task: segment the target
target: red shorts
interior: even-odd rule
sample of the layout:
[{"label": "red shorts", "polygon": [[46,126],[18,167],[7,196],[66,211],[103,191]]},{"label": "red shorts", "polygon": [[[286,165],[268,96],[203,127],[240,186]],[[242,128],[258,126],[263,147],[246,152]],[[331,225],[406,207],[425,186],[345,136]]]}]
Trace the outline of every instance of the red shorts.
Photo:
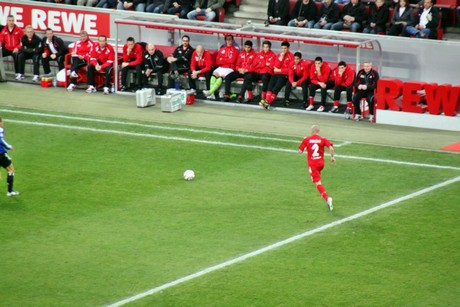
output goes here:
[{"label": "red shorts", "polygon": [[324,163],[310,163],[309,167],[309,171],[312,181],[313,182],[317,182],[321,180],[320,174],[322,170],[324,167]]}]

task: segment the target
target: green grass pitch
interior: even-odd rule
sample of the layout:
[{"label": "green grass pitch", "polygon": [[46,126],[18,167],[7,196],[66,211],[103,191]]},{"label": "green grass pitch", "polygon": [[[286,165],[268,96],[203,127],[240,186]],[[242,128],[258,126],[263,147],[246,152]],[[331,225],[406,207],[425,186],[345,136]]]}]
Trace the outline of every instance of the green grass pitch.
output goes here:
[{"label": "green grass pitch", "polygon": [[[322,175],[323,186],[334,199],[334,211],[330,212],[310,180],[304,156],[295,153],[303,136],[295,138],[130,121],[126,122],[50,114],[46,116],[26,112],[4,114],[7,140],[17,149],[11,153],[16,169],[16,187],[22,194],[17,197],[6,197],[5,173],[2,169],[2,188],[0,198],[0,306],[96,306],[109,305],[286,239],[453,179],[452,183],[400,201],[389,207],[349,221],[171,287],[131,302],[131,306],[455,306],[460,300],[460,259],[458,251],[460,200],[460,156],[455,154],[336,142],[337,166],[327,163]],[[181,176],[185,169],[194,169],[197,179],[187,182]]]}]

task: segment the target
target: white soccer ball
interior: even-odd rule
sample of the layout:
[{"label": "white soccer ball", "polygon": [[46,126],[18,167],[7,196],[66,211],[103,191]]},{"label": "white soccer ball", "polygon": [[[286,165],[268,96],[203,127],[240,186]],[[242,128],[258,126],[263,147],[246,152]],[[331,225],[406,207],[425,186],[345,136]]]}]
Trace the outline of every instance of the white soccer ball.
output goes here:
[{"label": "white soccer ball", "polygon": [[183,174],[184,179],[188,181],[193,180],[194,180],[195,176],[195,174],[193,170],[186,170]]}]

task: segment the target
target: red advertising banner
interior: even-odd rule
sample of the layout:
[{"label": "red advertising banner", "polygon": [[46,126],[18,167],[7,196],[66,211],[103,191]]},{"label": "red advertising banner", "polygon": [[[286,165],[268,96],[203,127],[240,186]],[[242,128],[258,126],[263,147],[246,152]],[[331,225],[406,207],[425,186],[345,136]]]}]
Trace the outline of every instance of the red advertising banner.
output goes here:
[{"label": "red advertising banner", "polygon": [[36,30],[44,31],[48,27],[57,33],[68,34],[78,34],[82,30],[86,30],[90,36],[106,35],[110,37],[110,14],[105,12],[79,10],[72,6],[65,8],[61,6],[57,7],[24,4],[16,2],[6,3],[0,1],[0,24],[6,25],[7,16],[11,14],[15,17],[16,23],[19,27],[23,28],[29,24]]}]

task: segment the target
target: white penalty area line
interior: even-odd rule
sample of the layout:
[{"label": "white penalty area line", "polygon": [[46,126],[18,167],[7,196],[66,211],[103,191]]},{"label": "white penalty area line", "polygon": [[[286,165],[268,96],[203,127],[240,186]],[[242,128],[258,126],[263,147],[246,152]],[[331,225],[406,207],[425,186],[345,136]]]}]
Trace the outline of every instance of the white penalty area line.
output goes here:
[{"label": "white penalty area line", "polygon": [[[147,133],[140,133],[109,129],[103,129],[86,127],[69,125],[25,121],[21,120],[15,120],[11,119],[8,121],[14,123],[47,127],[59,128],[93,132],[100,133],[106,133],[111,134],[153,138],[178,141],[189,142],[213,145],[217,145],[250,149],[266,150],[290,153],[297,153],[298,149],[290,149],[284,148],[235,143],[188,138],[186,137],[178,137],[155,134]],[[356,156],[340,155],[334,155],[340,158],[376,162],[413,166],[443,169],[460,170],[460,167],[427,164],[403,161],[372,158]]]},{"label": "white penalty area line", "polygon": [[224,268],[244,261],[248,259],[291,243],[298,240],[315,234],[354,220],[391,206],[419,196],[460,181],[460,176],[458,176],[445,181],[401,197],[363,211],[342,219],[330,223],[291,237],[238,257],[210,267],[192,274],[183,277],[146,291],[124,299],[115,303],[108,305],[108,307],[115,307],[124,305],[141,299],[145,297],[194,279]]}]

